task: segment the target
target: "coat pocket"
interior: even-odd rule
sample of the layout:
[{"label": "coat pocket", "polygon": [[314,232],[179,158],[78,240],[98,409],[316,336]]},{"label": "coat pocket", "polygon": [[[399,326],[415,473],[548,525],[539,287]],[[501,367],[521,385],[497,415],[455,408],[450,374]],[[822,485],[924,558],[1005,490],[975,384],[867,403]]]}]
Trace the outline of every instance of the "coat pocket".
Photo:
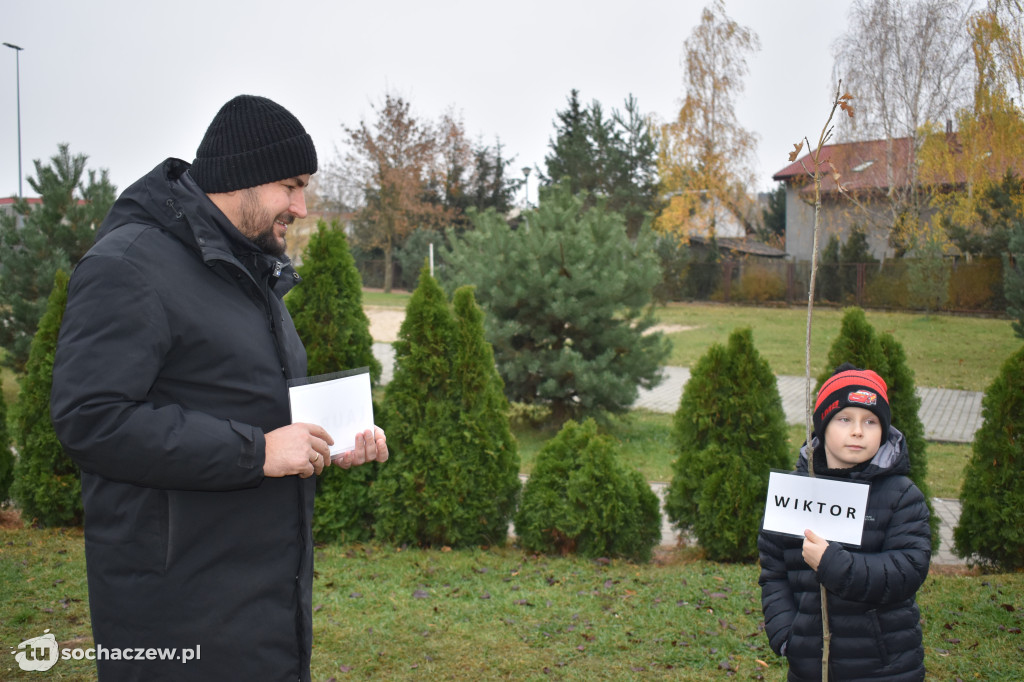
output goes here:
[{"label": "coat pocket", "polygon": [[886,642],[886,638],[881,626],[877,610],[873,609],[866,613],[869,619],[871,629],[877,648],[879,656],[884,663],[888,663],[891,659]]}]

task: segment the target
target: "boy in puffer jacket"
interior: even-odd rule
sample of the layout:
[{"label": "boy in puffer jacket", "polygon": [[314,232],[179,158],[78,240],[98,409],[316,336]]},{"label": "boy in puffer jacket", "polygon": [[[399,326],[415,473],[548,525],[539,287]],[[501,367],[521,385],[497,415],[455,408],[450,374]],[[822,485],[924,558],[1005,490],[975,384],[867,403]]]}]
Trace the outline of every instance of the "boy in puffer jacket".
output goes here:
[{"label": "boy in puffer jacket", "polygon": [[771,649],[789,659],[789,681],[820,680],[823,639],[820,585],[826,587],[830,630],[829,680],[923,680],[925,675],[921,624],[915,594],[927,576],[931,550],[929,514],[924,496],[908,477],[909,457],[903,435],[892,426],[885,381],[873,371],[858,369],[846,363],[819,390],[813,415],[814,431],[810,444],[802,447],[796,471],[806,473],[811,465],[816,475],[871,483],[861,546],[825,541],[808,528],[803,538],[762,530],[758,540],[761,568],[762,606]]}]

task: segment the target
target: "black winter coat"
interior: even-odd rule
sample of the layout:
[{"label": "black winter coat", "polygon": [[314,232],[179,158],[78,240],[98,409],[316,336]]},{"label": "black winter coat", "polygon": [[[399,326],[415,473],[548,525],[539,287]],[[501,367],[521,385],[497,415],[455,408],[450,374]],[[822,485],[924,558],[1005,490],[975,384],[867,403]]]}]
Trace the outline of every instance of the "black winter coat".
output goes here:
[{"label": "black winter coat", "polygon": [[[65,450],[81,467],[88,583],[94,641],[106,648],[177,648],[177,661],[98,661],[100,679],[177,680],[308,680],[311,645],[311,596],[313,565],[311,533],[315,478],[263,478],[265,433],[290,423],[286,380],[306,375],[306,355],[281,297],[299,279],[288,263],[261,253],[239,233],[192,180],[183,161],[169,159],[123,192],[102,225],[96,242],[73,272],[54,365],[51,404],[52,421]],[[181,648],[192,648],[196,659],[182,663]]]},{"label": "black winter coat", "polygon": [[[789,664],[789,680],[821,680],[822,631],[820,585],[826,586],[832,637],[830,647],[830,680],[923,680],[925,673],[919,610],[914,595],[927,577],[931,551],[929,514],[924,496],[906,475],[909,470],[909,459],[903,435],[891,427],[888,438],[867,465],[847,470],[849,478],[871,483],[861,547],[831,541],[815,573],[802,558],[803,538],[763,531],[759,534],[760,580],[766,633],[773,651],[781,655],[784,644]],[[817,447],[815,472],[824,474],[823,451],[814,438],[812,444]],[[806,445],[801,452],[796,471],[808,471]],[[837,475],[837,470],[828,470],[828,475]]]}]

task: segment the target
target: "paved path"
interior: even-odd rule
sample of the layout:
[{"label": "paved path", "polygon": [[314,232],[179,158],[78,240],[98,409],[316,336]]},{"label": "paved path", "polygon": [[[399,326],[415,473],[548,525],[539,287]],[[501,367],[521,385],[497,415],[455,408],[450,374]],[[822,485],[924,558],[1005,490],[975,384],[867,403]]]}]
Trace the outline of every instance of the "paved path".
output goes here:
[{"label": "paved path", "polygon": [[[981,424],[981,393],[931,388],[918,388],[917,392],[923,400],[919,414],[925,428],[927,440],[968,443],[972,441],[974,433]],[[683,388],[690,375],[689,369],[684,367],[664,367],[664,381],[652,390],[642,390],[634,406],[660,412],[673,413],[678,408]],[[940,520],[940,548],[932,557],[933,565],[963,565],[964,561],[952,553],[953,531],[958,522],[961,508],[959,500],[953,499],[932,498],[933,507]],[[788,424],[803,424],[806,384],[804,377],[780,376],[776,378]],[[393,375],[394,352],[390,344],[374,343],[373,351],[383,367],[382,384],[388,383]],[[663,512],[662,517],[662,545],[676,545],[679,538]],[[654,482],[651,487],[664,502],[665,484]]]},{"label": "paved path", "polygon": [[[933,441],[968,443],[972,442],[974,433],[982,423],[981,409],[982,393],[978,392],[918,387],[916,392],[922,399],[919,415],[924,426],[926,439]],[[659,412],[674,413],[678,407],[684,386],[690,375],[689,369],[684,367],[664,367],[663,371],[665,378],[657,387],[649,390],[641,389],[634,406]],[[777,383],[788,424],[801,424],[805,422],[806,384],[804,377],[788,376],[777,376]]]}]

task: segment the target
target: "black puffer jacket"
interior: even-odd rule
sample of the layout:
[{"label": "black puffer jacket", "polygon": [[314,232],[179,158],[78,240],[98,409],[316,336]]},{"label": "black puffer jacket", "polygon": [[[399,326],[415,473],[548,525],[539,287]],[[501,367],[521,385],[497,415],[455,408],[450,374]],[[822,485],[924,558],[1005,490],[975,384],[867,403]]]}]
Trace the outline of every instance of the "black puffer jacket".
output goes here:
[{"label": "black puffer jacket", "polygon": [[[907,477],[909,459],[902,433],[891,427],[888,438],[870,462],[846,471],[850,479],[871,482],[861,547],[830,542],[815,573],[802,559],[803,538],[762,531],[758,542],[761,566],[760,581],[766,632],[772,649],[781,655],[784,644],[789,662],[789,680],[821,680],[822,644],[820,584],[826,586],[832,638],[830,648],[830,678],[834,680],[924,680],[922,634],[915,594],[927,576],[931,550],[928,506],[921,492]],[[816,473],[826,474],[823,450],[814,438]],[[807,472],[807,446],[802,449],[796,471]],[[836,470],[826,471],[831,477],[840,473]]]},{"label": "black puffer jacket", "polygon": [[[170,158],[121,194],[101,228],[97,241],[74,271],[54,365],[51,407],[54,427],[67,452],[81,466],[89,595],[95,643],[106,648],[139,647],[177,648],[178,661],[99,661],[101,679],[307,680],[311,645],[312,548],[310,531],[315,479],[263,478],[264,433],[290,423],[286,380],[305,375],[306,355],[281,297],[298,279],[289,265],[255,250],[186,174],[187,163]],[[195,660],[182,663],[180,650],[199,646]]]}]

